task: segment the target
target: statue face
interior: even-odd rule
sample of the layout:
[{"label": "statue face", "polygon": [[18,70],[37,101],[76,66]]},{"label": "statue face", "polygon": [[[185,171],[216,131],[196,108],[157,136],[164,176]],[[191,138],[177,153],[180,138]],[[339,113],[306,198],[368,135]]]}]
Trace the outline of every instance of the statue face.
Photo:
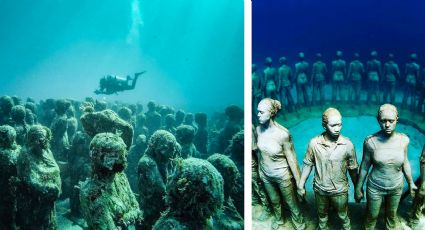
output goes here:
[{"label": "statue face", "polygon": [[332,114],[330,115],[329,115],[327,124],[324,125],[327,135],[328,134],[335,139],[339,137],[341,129],[342,129],[342,120],[340,116],[336,114]]},{"label": "statue face", "polygon": [[393,111],[389,110],[385,110],[383,111],[382,111],[379,117],[378,121],[380,125],[382,131],[387,134],[392,134],[395,129],[397,122],[397,114]]},{"label": "statue face", "polygon": [[258,115],[259,122],[260,124],[264,124],[268,122],[271,118],[271,105],[265,101],[261,101],[263,102],[260,102],[257,109],[258,111]]}]

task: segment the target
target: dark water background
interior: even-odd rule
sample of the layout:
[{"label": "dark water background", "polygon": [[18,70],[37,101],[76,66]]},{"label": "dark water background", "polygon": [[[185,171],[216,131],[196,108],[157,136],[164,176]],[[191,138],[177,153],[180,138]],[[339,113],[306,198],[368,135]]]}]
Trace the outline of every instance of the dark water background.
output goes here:
[{"label": "dark water background", "polygon": [[393,52],[403,72],[404,64],[408,59],[408,55],[412,52],[417,52],[419,63],[424,64],[425,58],[425,2],[418,0],[403,1],[395,0],[347,0],[343,1],[333,0],[252,0],[252,46],[253,62],[263,66],[264,60],[267,55],[273,57],[275,66],[279,57],[284,56],[288,57],[288,61],[292,66],[297,60],[297,53],[303,51],[306,55],[306,60],[312,63],[316,52],[321,52],[325,62],[329,63],[335,56],[336,50],[343,50],[345,60],[350,60],[354,52],[359,52],[362,60],[369,59],[371,50],[376,49],[381,60],[385,61],[389,52]]},{"label": "dark water background", "polygon": [[186,0],[173,1],[125,0],[120,1],[110,0],[75,0],[71,1],[59,0],[0,0],[0,94],[16,95],[24,98],[30,96],[37,100],[48,98],[67,98],[82,99],[87,96],[95,96],[93,92],[98,85],[98,79],[107,74],[116,74],[122,76],[143,70],[149,71],[139,79],[135,90],[105,97],[110,101],[117,100],[130,102],[155,100],[160,103],[194,111],[222,110],[229,104],[243,105],[243,0],[196,1]]}]

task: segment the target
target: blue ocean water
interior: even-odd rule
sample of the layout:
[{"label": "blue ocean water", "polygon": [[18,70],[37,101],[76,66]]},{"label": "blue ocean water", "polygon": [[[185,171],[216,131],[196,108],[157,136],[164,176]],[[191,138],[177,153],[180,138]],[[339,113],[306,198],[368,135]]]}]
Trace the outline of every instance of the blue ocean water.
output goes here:
[{"label": "blue ocean water", "polygon": [[185,0],[175,1],[114,0],[73,1],[57,0],[23,1],[0,0],[0,73],[0,94],[15,95],[22,97],[32,97],[36,100],[50,98],[72,98],[80,100],[87,96],[94,96],[93,91],[97,88],[99,79],[106,74],[125,76],[144,70],[148,72],[139,79],[135,90],[105,97],[109,101],[118,100],[128,102],[140,101],[145,103],[150,100],[191,111],[203,111],[220,110],[230,104],[243,105],[243,0],[234,1],[218,0],[213,2]]},{"label": "blue ocean water", "polygon": [[421,64],[425,58],[425,47],[422,43],[425,39],[425,16],[422,12],[425,7],[425,2],[420,0],[404,1],[391,0],[387,1],[381,0],[350,0],[346,1],[328,0],[317,1],[305,0],[252,0],[252,45],[253,62],[262,65],[266,56],[272,56],[276,65],[279,57],[286,56],[291,64],[296,62],[298,52],[305,52],[307,61],[313,62],[315,53],[322,52],[323,60],[328,63],[335,55],[336,50],[343,50],[345,58],[350,59],[354,52],[359,52],[362,60],[368,58],[372,49],[376,49],[381,57],[386,57],[389,52],[394,52],[395,60],[404,64],[411,52],[418,52],[418,60]]}]

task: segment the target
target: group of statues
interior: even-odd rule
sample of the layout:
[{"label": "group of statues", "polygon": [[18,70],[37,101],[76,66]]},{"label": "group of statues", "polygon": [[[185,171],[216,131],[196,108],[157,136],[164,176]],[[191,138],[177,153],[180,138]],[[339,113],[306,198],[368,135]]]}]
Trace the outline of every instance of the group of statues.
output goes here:
[{"label": "group of statues", "polygon": [[[290,112],[296,110],[302,106],[306,106],[318,104],[323,105],[327,99],[325,95],[329,94],[333,104],[342,101],[358,104],[362,101],[378,104],[385,103],[396,104],[396,91],[403,94],[400,104],[403,108],[408,106],[411,111],[417,111],[424,114],[425,92],[425,68],[421,69],[415,53],[411,54],[408,61],[402,70],[395,61],[393,54],[388,54],[385,63],[380,62],[377,51],[372,51],[369,60],[364,63],[358,53],[354,53],[352,60],[349,64],[344,60],[342,51],[337,51],[329,70],[326,63],[322,59],[322,55],[318,52],[315,57],[315,61],[312,66],[305,60],[305,54],[301,52],[297,55],[299,60],[292,69],[286,57],[280,57],[278,67],[274,67],[272,57],[267,57],[264,64],[265,68],[260,73],[256,64],[252,64],[252,107],[255,115],[255,109],[258,103],[262,98],[266,97],[285,102]],[[325,92],[325,87],[329,83],[332,90],[331,94]],[[296,101],[291,92],[294,85],[296,86]],[[362,91],[366,91],[366,97],[362,96]]]},{"label": "group of statues", "polygon": [[0,101],[0,178],[3,185],[0,189],[0,229],[57,229],[55,206],[56,201],[69,198],[71,217],[84,219],[90,229],[243,229],[243,110],[237,106],[228,106],[224,113],[216,113],[209,120],[206,113],[191,114],[168,106],[159,106],[152,101],[148,103],[148,111],[144,112],[142,104],[109,103],[88,98],[84,101],[50,99],[37,103],[29,98],[24,104],[19,97],[1,96]]},{"label": "group of statues", "polygon": [[274,120],[282,105],[279,101],[269,98],[265,98],[260,101],[257,108],[259,124],[253,132],[253,192],[253,203],[261,204],[270,212],[275,213],[272,228],[276,229],[284,224],[281,208],[283,203],[289,209],[291,223],[295,229],[306,229],[304,217],[298,201],[306,198],[305,184],[310,174],[314,169],[313,187],[318,218],[318,229],[329,229],[328,221],[331,210],[335,212],[341,223],[341,229],[351,229],[350,219],[348,215],[348,190],[349,186],[347,172],[355,188],[355,199],[358,203],[365,197],[364,184],[367,177],[366,194],[367,202],[364,221],[364,229],[375,229],[381,206],[385,208],[385,229],[398,229],[397,210],[403,190],[404,182],[403,177],[407,180],[410,193],[414,198],[409,224],[413,227],[417,226],[424,204],[425,185],[423,168],[425,164],[425,145],[421,159],[421,179],[419,185],[419,190],[412,177],[410,164],[407,155],[409,139],[405,134],[395,131],[398,119],[398,110],[393,104],[384,104],[379,107],[377,118],[381,130],[366,137],[363,146],[363,155],[360,167],[357,161],[355,147],[349,139],[341,134],[342,124],[342,116],[336,108],[329,108],[324,111],[322,117],[322,125],[325,131],[311,139],[304,157],[302,171],[299,167],[293,145],[292,137],[287,129]]}]

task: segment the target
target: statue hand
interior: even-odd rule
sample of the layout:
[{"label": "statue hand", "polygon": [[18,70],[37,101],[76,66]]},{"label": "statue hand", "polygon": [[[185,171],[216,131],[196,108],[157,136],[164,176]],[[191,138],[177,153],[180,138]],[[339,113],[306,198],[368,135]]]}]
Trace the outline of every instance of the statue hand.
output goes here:
[{"label": "statue hand", "polygon": [[363,199],[364,195],[362,189],[358,190],[357,188],[355,191],[355,200],[357,203],[361,203],[359,202]]},{"label": "statue hand", "polygon": [[416,185],[412,182],[413,183],[409,184],[409,191],[411,196],[414,197],[416,192],[418,189]]},{"label": "statue hand", "polygon": [[304,188],[297,188],[297,192],[298,194],[301,198],[305,198],[306,192]]}]

